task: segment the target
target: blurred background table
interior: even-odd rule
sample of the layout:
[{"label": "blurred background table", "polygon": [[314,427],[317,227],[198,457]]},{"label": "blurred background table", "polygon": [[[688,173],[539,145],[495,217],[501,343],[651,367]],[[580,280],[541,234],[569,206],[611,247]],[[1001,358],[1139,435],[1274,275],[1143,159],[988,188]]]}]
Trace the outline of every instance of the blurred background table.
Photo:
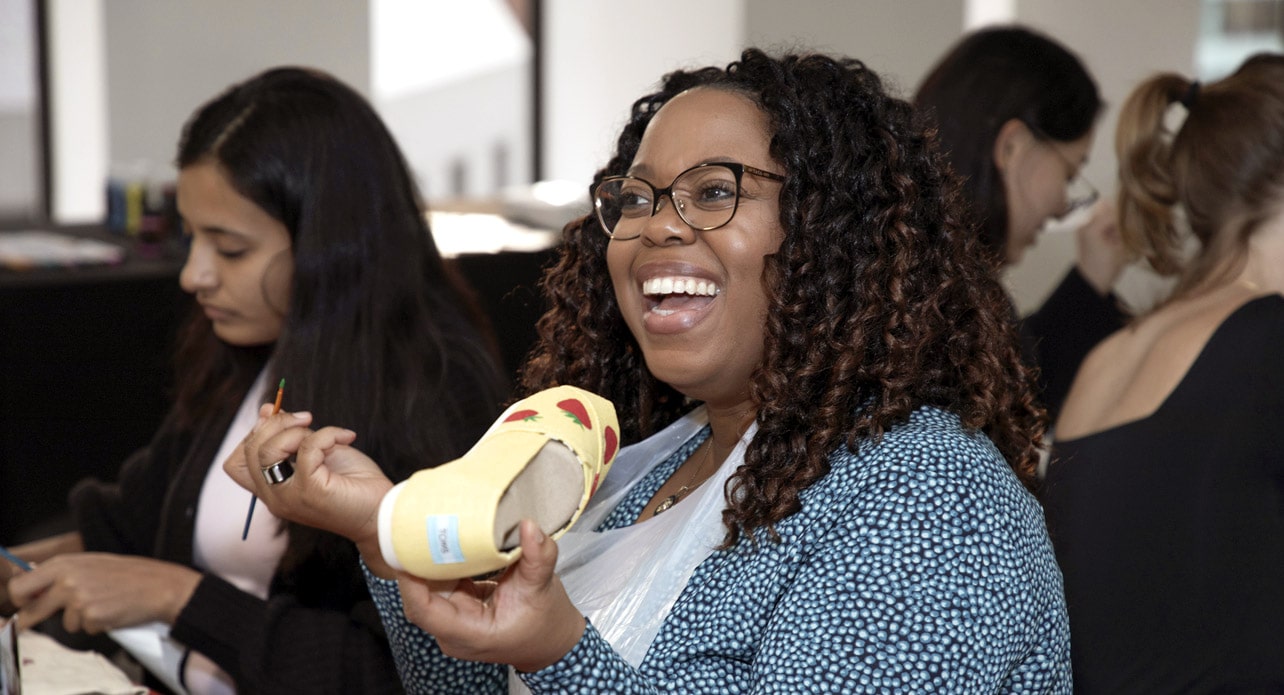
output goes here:
[{"label": "blurred background table", "polygon": [[[181,243],[144,248],[93,226],[58,232],[119,244],[125,252],[119,264],[72,267],[0,268],[0,543],[13,544],[67,529],[66,494],[75,482],[89,475],[113,480],[120,465],[132,451],[146,444],[166,412],[173,383],[171,360],[176,330],[193,303],[177,285],[184,254]],[[534,323],[543,310],[536,286],[543,267],[553,258],[557,233],[507,225],[483,209],[459,209],[431,217],[439,247],[475,290],[478,303],[492,321],[505,368],[511,376],[534,341]]]},{"label": "blurred background table", "polygon": [[87,475],[113,475],[128,453],[147,442],[164,412],[170,379],[169,358],[176,325],[189,303],[177,284],[182,253],[172,246],[146,248],[123,243],[97,227],[59,230],[65,234],[120,244],[125,253],[120,264],[0,270],[0,542],[16,543],[27,533],[43,534],[45,524],[57,524],[65,509],[65,494],[74,482]]}]

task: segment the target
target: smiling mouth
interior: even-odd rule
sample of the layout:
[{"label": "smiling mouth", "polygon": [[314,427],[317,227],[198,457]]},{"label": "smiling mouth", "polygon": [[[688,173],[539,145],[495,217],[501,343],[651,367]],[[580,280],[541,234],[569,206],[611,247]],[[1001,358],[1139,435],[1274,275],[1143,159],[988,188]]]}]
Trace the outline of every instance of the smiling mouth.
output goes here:
[{"label": "smiling mouth", "polygon": [[667,316],[680,311],[704,308],[721,292],[721,288],[715,282],[700,278],[683,276],[664,276],[650,279],[642,283],[642,292],[648,303],[648,310],[660,316]]},{"label": "smiling mouth", "polygon": [[229,319],[233,315],[230,311],[209,305],[202,305],[203,311],[207,318],[216,321]]}]

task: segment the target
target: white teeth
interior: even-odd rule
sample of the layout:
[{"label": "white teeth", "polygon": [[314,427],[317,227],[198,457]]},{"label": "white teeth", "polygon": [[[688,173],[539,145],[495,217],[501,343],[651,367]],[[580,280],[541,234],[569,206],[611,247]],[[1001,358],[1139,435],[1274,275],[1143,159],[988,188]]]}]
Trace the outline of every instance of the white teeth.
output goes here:
[{"label": "white teeth", "polygon": [[687,277],[657,277],[645,281],[642,286],[643,293],[652,296],[661,295],[682,294],[700,296],[717,296],[721,291],[716,283],[697,278]]}]

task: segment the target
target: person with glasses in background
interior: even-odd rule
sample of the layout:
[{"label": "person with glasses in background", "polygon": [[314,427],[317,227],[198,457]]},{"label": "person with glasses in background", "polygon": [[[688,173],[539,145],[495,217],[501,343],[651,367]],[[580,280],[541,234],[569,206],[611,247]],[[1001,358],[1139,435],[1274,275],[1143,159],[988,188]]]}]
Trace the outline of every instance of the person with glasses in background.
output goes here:
[{"label": "person with glasses in background", "polygon": [[[1061,582],[1038,503],[1029,491],[1041,443],[1041,418],[1003,288],[963,219],[956,185],[906,102],[887,95],[880,78],[857,61],[817,55],[772,57],[751,48],[729,66],[671,73],[656,92],[636,101],[611,158],[591,188],[595,212],[566,226],[560,255],[541,283],[551,308],[539,322],[540,343],[522,372],[524,392],[570,383],[613,401],[626,445],[576,526],[554,542],[532,523],[522,524],[521,558],[496,581],[433,585],[390,569],[381,556],[375,510],[391,485],[342,429],[307,430],[288,413],[264,416],[227,469],[278,514],[329,528],[357,541],[407,688],[412,693],[889,692],[1069,693],[1069,642]],[[297,474],[282,485],[266,486],[255,469],[297,451]]]},{"label": "person with glasses in background", "polygon": [[969,34],[945,54],[922,82],[913,101],[917,110],[936,130],[942,151],[962,181],[981,240],[999,268],[1019,262],[1048,221],[1063,220],[1082,208],[1092,208],[1086,221],[1076,229],[1077,261],[1040,308],[1019,322],[1027,361],[1039,368],[1040,399],[1054,421],[1082,359],[1093,346],[1124,325],[1128,317],[1111,289],[1129,260],[1118,233],[1113,206],[1102,200],[1082,172],[1093,142],[1096,122],[1102,107],[1097,85],[1079,59],[1057,41],[1026,28],[1013,26],[987,29]]}]

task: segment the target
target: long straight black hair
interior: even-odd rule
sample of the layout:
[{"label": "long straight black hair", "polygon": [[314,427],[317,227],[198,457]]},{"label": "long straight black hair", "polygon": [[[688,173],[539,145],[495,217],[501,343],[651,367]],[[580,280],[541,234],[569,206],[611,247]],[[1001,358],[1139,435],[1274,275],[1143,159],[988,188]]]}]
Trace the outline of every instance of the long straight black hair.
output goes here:
[{"label": "long straight black hair", "polygon": [[237,406],[258,373],[268,365],[269,398],[279,378],[286,378],[286,409],[312,411],[315,426],[338,425],[358,432],[357,446],[377,461],[394,481],[462,454],[481,434],[506,394],[502,378],[478,317],[465,309],[467,291],[445,265],[429,231],[418,192],[402,154],[385,126],[363,97],[337,80],[319,71],[289,67],[269,70],[233,87],[198,109],[186,125],[178,147],[178,168],[209,162],[218,166],[234,189],[284,225],[291,235],[293,266],[289,305],[283,308],[283,329],[275,344],[257,348],[234,347],[217,339],[207,318],[194,313],[179,339],[176,411],[181,421],[192,424]]}]

